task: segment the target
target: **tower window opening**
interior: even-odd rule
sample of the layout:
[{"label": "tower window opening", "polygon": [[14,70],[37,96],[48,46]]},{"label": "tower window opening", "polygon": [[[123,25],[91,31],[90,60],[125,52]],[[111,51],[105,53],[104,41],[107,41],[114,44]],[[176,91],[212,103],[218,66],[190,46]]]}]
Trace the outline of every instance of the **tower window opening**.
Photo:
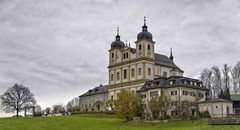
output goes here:
[{"label": "tower window opening", "polygon": [[112,53],[112,58],[114,58],[114,53]]},{"label": "tower window opening", "polygon": [[150,45],[148,45],[148,50],[150,50]]}]

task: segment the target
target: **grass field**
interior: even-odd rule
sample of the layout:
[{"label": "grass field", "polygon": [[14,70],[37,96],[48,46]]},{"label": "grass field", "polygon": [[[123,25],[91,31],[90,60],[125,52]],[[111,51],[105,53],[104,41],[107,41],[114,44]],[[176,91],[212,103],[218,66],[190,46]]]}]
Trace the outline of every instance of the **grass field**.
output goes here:
[{"label": "grass field", "polygon": [[117,119],[110,115],[110,116],[101,115],[93,114],[94,115],[88,114],[81,114],[79,115],[70,116],[64,117],[40,117],[18,118],[4,118],[0,119],[0,130],[240,130],[240,126],[238,125],[219,125],[217,126],[207,125],[207,120],[203,119],[195,121],[181,121],[153,123],[147,123],[125,122],[122,120]]}]

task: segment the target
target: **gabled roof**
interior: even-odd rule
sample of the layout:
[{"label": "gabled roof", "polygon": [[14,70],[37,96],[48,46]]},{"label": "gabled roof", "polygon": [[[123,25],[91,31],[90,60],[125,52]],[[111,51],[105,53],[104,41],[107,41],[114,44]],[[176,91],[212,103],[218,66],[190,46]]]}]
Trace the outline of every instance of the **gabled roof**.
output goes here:
[{"label": "gabled roof", "polygon": [[[204,85],[203,87],[202,82],[197,79],[189,78],[181,76],[173,76],[169,77],[163,77],[155,78],[154,80],[148,81],[142,86],[138,92],[146,91],[152,89],[159,88],[163,88],[180,87],[185,87],[197,89],[206,90],[208,91],[210,89],[207,89]],[[170,83],[171,80],[171,85]]]},{"label": "gabled roof", "polygon": [[176,68],[183,72],[183,70],[182,70],[177,66],[176,66],[172,60],[170,60],[168,56],[156,53],[155,54],[154,53],[156,62],[154,63],[161,65],[169,67]]},{"label": "gabled roof", "polygon": [[94,95],[96,94],[107,93],[107,87],[106,86],[108,85],[101,85],[99,86],[89,90],[85,93],[79,96],[80,97]]},{"label": "gabled roof", "polygon": [[233,103],[231,101],[219,98],[214,98],[216,99],[212,99],[199,102],[200,103],[207,103],[220,102],[228,102]]}]

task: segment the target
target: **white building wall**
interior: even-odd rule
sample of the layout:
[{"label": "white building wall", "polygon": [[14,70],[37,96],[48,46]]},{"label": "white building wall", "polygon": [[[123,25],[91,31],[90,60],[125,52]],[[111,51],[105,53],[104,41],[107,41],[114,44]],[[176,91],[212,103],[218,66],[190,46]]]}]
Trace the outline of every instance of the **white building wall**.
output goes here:
[{"label": "white building wall", "polygon": [[198,104],[199,108],[200,113],[201,112],[205,112],[204,111],[208,110],[208,111],[212,118],[213,116],[213,118],[220,117],[227,117],[227,107],[229,108],[228,110],[228,114],[233,114],[233,107],[231,102],[211,102],[213,103],[209,102],[211,103],[200,103]]}]

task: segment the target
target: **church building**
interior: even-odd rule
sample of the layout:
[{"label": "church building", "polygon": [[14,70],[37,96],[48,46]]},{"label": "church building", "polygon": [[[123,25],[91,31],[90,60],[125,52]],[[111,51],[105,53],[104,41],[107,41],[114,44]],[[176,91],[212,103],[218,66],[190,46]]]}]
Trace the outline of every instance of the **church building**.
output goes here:
[{"label": "church building", "polygon": [[[109,57],[108,76],[109,78],[108,85],[104,85],[105,89],[105,93],[101,94],[107,94],[107,99],[106,97],[105,103],[109,100],[116,100],[121,89],[126,89],[133,93],[137,93],[140,94],[142,101],[142,105],[144,105],[147,113],[148,109],[148,103],[153,97],[157,97],[162,96],[167,97],[170,101],[170,106],[167,111],[167,115],[178,115],[178,113],[175,109],[177,104],[185,104],[186,108],[189,108],[193,116],[197,113],[196,107],[197,103],[206,99],[209,90],[197,79],[189,78],[183,76],[184,71],[177,66],[174,62],[174,58],[172,54],[172,48],[169,56],[159,54],[155,52],[155,42],[152,35],[148,30],[148,27],[146,23],[146,19],[144,16],[144,23],[142,27],[142,31],[137,34],[137,39],[135,43],[136,48],[131,47],[126,43],[122,42],[119,33],[119,27],[117,30],[116,40],[111,43],[111,47],[109,51]],[[96,95],[91,91],[91,94],[84,94],[80,96],[80,104],[81,110],[86,110],[87,106],[95,103],[91,102],[84,103],[87,101],[97,101]],[[85,98],[82,101],[81,98]]]},{"label": "church building", "polygon": [[108,65],[109,73],[109,82],[108,89],[109,99],[116,99],[118,94],[121,89],[128,89],[133,92],[135,92],[141,88],[146,82],[155,78],[161,77],[179,76],[183,76],[184,71],[174,64],[173,60],[172,51],[170,57],[161,54],[155,53],[155,41],[153,41],[152,35],[148,30],[146,23],[146,19],[144,16],[144,24],[142,27],[142,31],[137,35],[137,39],[135,43],[137,48],[133,48],[121,41],[119,34],[119,29],[117,32],[116,40],[112,42],[111,47],[109,51],[109,67]]}]

